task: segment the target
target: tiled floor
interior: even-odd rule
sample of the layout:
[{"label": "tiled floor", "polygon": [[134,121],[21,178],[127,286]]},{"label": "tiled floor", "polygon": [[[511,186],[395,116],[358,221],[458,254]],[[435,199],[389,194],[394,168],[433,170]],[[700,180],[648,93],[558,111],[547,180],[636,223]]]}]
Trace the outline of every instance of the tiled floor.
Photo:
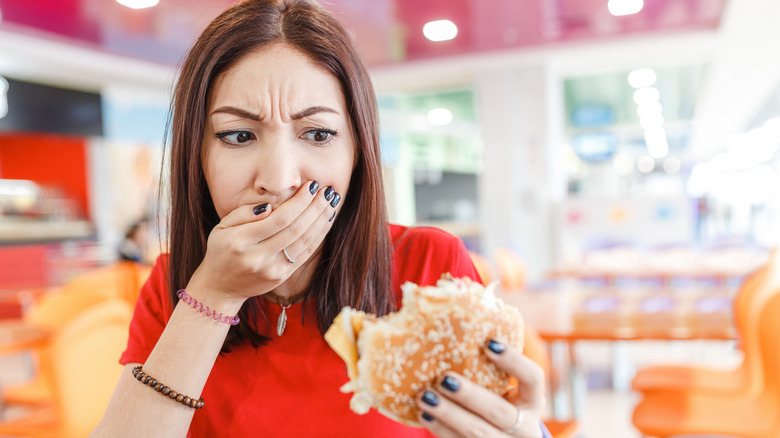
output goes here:
[{"label": "tiled floor", "polygon": [[[581,367],[583,376],[587,376],[590,388],[587,392],[582,403],[581,438],[638,438],[642,437],[631,425],[631,414],[638,397],[630,391],[630,379],[635,369],[655,363],[693,363],[716,367],[734,367],[742,358],[731,342],[688,341],[668,342],[649,342],[648,341],[615,345],[602,342],[589,342],[578,344],[576,351]],[[0,385],[4,385],[25,379],[29,374],[29,358],[22,355],[0,357]],[[17,409],[5,409],[2,416],[5,420],[20,415],[21,411]],[[614,368],[617,372],[616,385],[627,389],[612,390],[609,377]]]},{"label": "tiled floor", "polygon": [[588,438],[638,438],[642,435],[633,428],[630,420],[633,407],[638,398],[633,393],[620,393],[610,390],[598,390],[589,392],[586,398],[586,411],[581,424],[581,436]]}]

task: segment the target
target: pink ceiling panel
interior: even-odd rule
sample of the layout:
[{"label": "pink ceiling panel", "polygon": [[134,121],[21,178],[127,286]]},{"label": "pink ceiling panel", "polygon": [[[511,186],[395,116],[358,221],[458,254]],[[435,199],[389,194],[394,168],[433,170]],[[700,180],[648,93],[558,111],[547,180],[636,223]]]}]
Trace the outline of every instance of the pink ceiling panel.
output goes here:
[{"label": "pink ceiling panel", "polygon": [[0,9],[3,21],[77,39],[95,43],[99,43],[100,24],[92,21],[87,17],[80,2],[76,0],[37,0],[33,1],[15,0],[0,0]]},{"label": "pink ceiling panel", "polygon": [[496,0],[489,2],[473,2],[471,19],[473,22],[472,26],[478,30],[474,39],[473,50],[478,51],[498,49],[510,47],[535,45],[546,42],[546,29],[549,18],[548,14],[554,1],[543,1]]},{"label": "pink ceiling panel", "polygon": [[[334,12],[352,35],[368,64],[375,65],[519,47],[527,47],[573,40],[595,39],[635,33],[664,32],[688,29],[717,28],[727,0],[645,0],[644,10],[634,16],[612,17],[607,10],[607,0],[329,0],[322,3]],[[201,29],[222,10],[233,4],[235,0],[163,0],[155,7],[143,10],[131,10],[111,0],[0,0],[1,26],[12,24],[15,28],[24,27],[79,41],[106,51],[172,64],[178,63]],[[427,21],[449,18],[459,27],[459,34],[453,41],[430,42],[422,35],[422,27]]]},{"label": "pink ceiling panel", "polygon": [[566,40],[609,36],[641,32],[661,32],[675,30],[717,28],[726,0],[646,0],[642,11],[634,15],[615,17],[609,13],[606,0],[558,0],[557,16],[560,40]]},{"label": "pink ceiling panel", "polygon": [[[411,60],[424,58],[458,54],[468,52],[473,45],[474,35],[474,29],[471,17],[471,2],[467,0],[431,0],[427,1],[411,0],[396,0],[397,12],[396,18],[402,30],[406,53],[406,58]],[[427,40],[422,33],[423,25],[430,21],[448,19],[455,23],[458,28],[458,34],[456,38],[450,41],[434,42]]]},{"label": "pink ceiling panel", "polygon": [[337,0],[324,5],[332,10],[339,20],[353,37],[366,63],[371,64],[384,63],[394,59],[402,58],[402,43],[399,39],[398,28],[394,19],[395,7],[393,0]]}]

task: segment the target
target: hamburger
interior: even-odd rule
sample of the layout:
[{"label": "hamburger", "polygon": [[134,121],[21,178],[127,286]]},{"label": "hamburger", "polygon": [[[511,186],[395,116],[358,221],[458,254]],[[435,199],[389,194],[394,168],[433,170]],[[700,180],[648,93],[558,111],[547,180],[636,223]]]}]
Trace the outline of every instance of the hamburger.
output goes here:
[{"label": "hamburger", "polygon": [[379,317],[347,307],[341,311],[325,334],[326,341],[345,362],[350,381],[340,389],[346,393],[353,392],[349,407],[356,413],[365,414],[371,408],[396,421],[412,426],[419,426],[416,396],[420,391],[432,386],[445,371],[453,371],[503,397],[511,388],[509,374],[495,366],[485,354],[484,349],[490,339],[498,339],[522,350],[524,336],[522,316],[516,308],[504,304],[494,293],[495,284],[485,287],[467,278],[455,278],[445,273],[435,286],[422,287],[410,282],[403,285],[402,308],[397,312]]}]

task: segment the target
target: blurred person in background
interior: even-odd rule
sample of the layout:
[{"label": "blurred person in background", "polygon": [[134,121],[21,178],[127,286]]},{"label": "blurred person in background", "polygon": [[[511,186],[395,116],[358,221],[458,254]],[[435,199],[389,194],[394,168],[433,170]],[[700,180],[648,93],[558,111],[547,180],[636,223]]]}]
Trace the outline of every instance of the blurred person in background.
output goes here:
[{"label": "blurred person in background", "polygon": [[358,416],[349,409],[349,395],[338,390],[348,379],[343,361],[329,348],[322,335],[344,305],[382,316],[399,308],[401,283],[434,284],[444,272],[479,279],[464,245],[458,238],[432,228],[409,228],[387,224],[379,151],[375,95],[368,75],[346,31],[321,6],[306,0],[251,0],[239,2],[216,18],[202,33],[186,59],[174,93],[171,145],[171,201],[169,254],[159,257],[136,305],[127,349],[120,360],[126,367],[102,421],[93,437],[214,436],[455,437],[478,431],[484,436],[537,438],[548,435],[539,419],[543,403],[543,372],[519,351],[498,341],[484,353],[519,381],[518,389],[507,400],[453,373],[418,395],[422,428],[410,428],[372,411]]},{"label": "blurred person in background", "polygon": [[131,261],[143,264],[149,264],[147,248],[149,236],[149,218],[145,216],[134,222],[128,227],[124,237],[118,248],[119,261]]}]

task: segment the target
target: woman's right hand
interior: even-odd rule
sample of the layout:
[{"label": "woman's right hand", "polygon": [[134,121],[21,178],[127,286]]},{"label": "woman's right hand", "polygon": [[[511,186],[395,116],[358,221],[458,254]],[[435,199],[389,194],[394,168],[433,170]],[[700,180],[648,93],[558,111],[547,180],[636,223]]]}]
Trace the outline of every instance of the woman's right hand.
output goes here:
[{"label": "woman's right hand", "polygon": [[[196,270],[187,286],[188,292],[193,291],[207,302],[228,301],[243,303],[247,298],[264,294],[274,289],[285,281],[310,258],[320,245],[330,228],[341,197],[331,187],[321,188],[313,180],[299,187],[295,195],[274,208],[269,204],[263,209],[263,204],[240,206],[225,216],[209,235],[204,259]],[[294,263],[289,262],[283,253],[284,248]]]}]

